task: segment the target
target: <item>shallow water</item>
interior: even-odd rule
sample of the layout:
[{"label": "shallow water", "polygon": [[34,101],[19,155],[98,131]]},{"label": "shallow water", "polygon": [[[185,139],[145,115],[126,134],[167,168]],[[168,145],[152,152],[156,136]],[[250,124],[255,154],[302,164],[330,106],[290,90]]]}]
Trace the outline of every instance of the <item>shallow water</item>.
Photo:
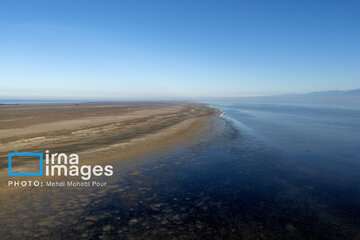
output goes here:
[{"label": "shallow water", "polygon": [[[111,186],[102,190],[87,189],[80,191],[61,190],[57,193],[46,192],[36,196],[36,202],[48,202],[49,208],[40,212],[36,212],[36,203],[30,207],[24,207],[23,200],[17,200],[19,206],[23,206],[23,214],[27,216],[37,216],[32,224],[25,225],[26,235],[20,235],[27,238],[75,239],[273,239],[360,239],[360,170],[359,145],[360,113],[355,110],[314,108],[268,105],[237,104],[235,105],[215,105],[225,113],[221,117],[214,118],[198,135],[189,146],[180,146],[168,154],[154,155],[143,164],[112,179]],[[15,236],[16,232],[7,232],[7,237]],[[21,224],[31,220],[25,217]],[[57,224],[45,224],[53,221]],[[54,203],[58,208],[51,207]]]}]

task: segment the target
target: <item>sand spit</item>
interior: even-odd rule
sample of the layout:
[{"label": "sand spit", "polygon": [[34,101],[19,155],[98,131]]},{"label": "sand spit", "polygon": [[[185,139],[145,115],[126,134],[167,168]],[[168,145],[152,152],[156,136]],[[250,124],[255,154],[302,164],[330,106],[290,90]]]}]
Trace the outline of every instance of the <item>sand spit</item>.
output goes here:
[{"label": "sand spit", "polygon": [[[43,104],[21,105],[0,105],[0,160],[0,176],[5,177],[7,169],[7,153],[16,150],[20,152],[44,152],[47,148],[52,152],[77,153],[81,158],[82,164],[94,161],[98,162],[127,161],[130,156],[143,153],[149,150],[154,150],[163,148],[178,141],[182,141],[190,136],[197,130],[211,117],[220,113],[216,110],[204,104],[182,103],[81,103],[77,104]],[[14,168],[25,167],[15,163]]]}]

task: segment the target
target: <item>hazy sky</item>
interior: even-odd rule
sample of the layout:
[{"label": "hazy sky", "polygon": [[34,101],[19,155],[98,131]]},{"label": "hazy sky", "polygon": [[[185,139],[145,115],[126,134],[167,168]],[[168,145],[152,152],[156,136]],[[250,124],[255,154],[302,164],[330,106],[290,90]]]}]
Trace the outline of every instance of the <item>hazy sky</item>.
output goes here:
[{"label": "hazy sky", "polygon": [[305,0],[223,1],[168,0],[160,1],[119,1],[60,0],[34,1],[0,0],[0,98],[6,98],[115,99],[180,98],[184,97],[235,96],[261,95],[290,92],[303,92],[334,89],[360,88],[360,1]]}]

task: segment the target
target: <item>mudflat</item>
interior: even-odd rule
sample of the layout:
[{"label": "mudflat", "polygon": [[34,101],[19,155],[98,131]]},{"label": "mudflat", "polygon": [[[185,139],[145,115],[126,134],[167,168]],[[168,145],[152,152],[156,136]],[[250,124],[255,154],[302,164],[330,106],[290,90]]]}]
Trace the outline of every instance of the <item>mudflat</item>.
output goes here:
[{"label": "mudflat", "polygon": [[[140,154],[146,150],[160,148],[191,136],[193,132],[200,128],[208,118],[218,114],[218,110],[212,108],[205,104],[185,103],[84,103],[72,104],[40,104],[18,105],[0,105],[0,159],[2,159],[0,166],[1,175],[5,175],[7,168],[7,153],[16,150],[23,152],[43,152],[46,148],[52,152],[77,153],[81,156],[83,163],[95,160],[108,161],[126,161],[129,156],[136,154]],[[13,169],[24,167],[23,164],[15,164]]]}]

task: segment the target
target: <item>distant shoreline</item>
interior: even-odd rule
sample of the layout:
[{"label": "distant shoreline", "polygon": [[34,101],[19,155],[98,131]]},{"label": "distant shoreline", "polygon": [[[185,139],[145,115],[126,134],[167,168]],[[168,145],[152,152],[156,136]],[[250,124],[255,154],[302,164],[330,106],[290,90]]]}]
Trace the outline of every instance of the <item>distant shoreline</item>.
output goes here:
[{"label": "distant shoreline", "polygon": [[[0,105],[12,105],[31,104],[43,104],[60,103],[78,103],[93,102],[97,102],[97,101],[79,100],[0,100]],[[101,102],[106,102],[104,101],[98,101]]]},{"label": "distant shoreline", "polygon": [[172,101],[168,100],[137,100],[139,101],[131,100],[0,100],[0,106],[3,105],[18,105],[39,104],[69,104],[90,103],[191,103],[191,101],[181,100],[176,100]]}]

